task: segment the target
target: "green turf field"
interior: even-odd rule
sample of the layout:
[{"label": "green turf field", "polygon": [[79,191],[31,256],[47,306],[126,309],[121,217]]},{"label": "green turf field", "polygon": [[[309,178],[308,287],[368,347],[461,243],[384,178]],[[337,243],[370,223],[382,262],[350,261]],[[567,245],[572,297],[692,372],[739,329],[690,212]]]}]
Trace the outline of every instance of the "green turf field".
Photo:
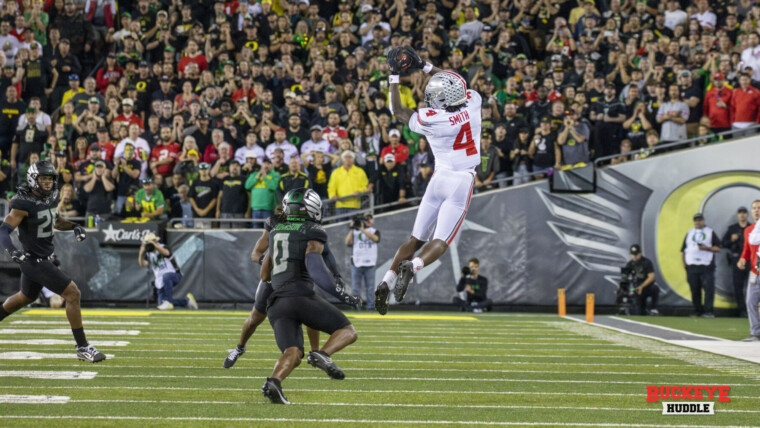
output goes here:
[{"label": "green turf field", "polygon": [[[759,426],[760,422],[760,365],[691,350],[547,315],[460,314],[395,312],[381,319],[366,312],[349,314],[359,333],[359,341],[333,357],[348,376],[342,381],[334,381],[304,362],[282,385],[292,406],[271,405],[259,390],[278,356],[270,326],[265,323],[249,342],[248,351],[231,370],[221,368],[229,349],[235,346],[245,314],[238,312],[210,312],[85,311],[84,318],[89,340],[110,357],[100,365],[76,361],[71,334],[63,314],[36,310],[11,316],[0,324],[0,416],[3,426],[198,426],[463,426],[474,425],[618,427],[645,426]],[[646,385],[731,385],[731,403],[717,403],[715,416],[663,416],[661,403],[646,403]],[[74,379],[49,379],[53,376],[73,375]],[[21,341],[51,339],[38,345]]]},{"label": "green turf field", "polygon": [[620,316],[623,318],[686,331],[704,335],[718,337],[731,340],[740,340],[749,336],[749,326],[747,318],[716,318],[710,319],[695,317],[662,317],[640,316]]}]

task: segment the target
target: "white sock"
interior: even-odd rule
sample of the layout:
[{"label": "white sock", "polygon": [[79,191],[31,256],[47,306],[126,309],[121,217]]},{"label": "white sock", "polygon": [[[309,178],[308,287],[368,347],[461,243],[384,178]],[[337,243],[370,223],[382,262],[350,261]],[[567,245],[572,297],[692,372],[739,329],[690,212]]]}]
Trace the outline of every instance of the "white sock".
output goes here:
[{"label": "white sock", "polygon": [[424,267],[424,263],[422,259],[419,257],[417,257],[412,260],[413,268],[413,272],[416,273]]},{"label": "white sock", "polygon": [[383,278],[383,281],[390,286],[394,284],[397,277],[397,274],[391,270],[388,270],[385,274]]}]

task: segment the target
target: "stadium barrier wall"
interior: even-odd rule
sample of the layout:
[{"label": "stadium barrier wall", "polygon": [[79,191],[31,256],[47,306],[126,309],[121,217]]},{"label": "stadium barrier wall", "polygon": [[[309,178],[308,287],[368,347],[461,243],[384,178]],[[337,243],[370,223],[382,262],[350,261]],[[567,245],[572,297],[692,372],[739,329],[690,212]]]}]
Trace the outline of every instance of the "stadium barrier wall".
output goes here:
[{"label": "stadium barrier wall", "polygon": [[[690,296],[682,265],[680,249],[695,212],[704,212],[708,225],[721,235],[734,220],[737,207],[748,206],[760,195],[760,173],[757,166],[760,155],[760,136],[678,152],[669,153],[598,170],[596,194],[551,194],[546,180],[474,195],[466,218],[448,251],[440,260],[418,273],[404,303],[450,303],[462,268],[472,256],[481,259],[481,274],[489,278],[489,295],[497,304],[550,306],[557,303],[557,288],[565,288],[568,305],[584,305],[586,293],[595,293],[597,305],[613,305],[620,267],[629,259],[628,250],[632,243],[641,243],[644,255],[654,261],[662,305],[688,308]],[[171,230],[166,231],[167,241],[183,270],[184,278],[175,293],[193,292],[201,302],[251,302],[259,279],[258,266],[250,262],[249,254],[261,230]],[[69,232],[55,234],[56,250],[64,271],[75,279],[86,301],[144,301],[153,273],[137,265],[137,248],[101,246],[95,233],[82,243],[76,243]],[[375,227],[381,232],[376,283],[386,270],[398,246],[408,238],[417,211],[416,207],[375,216]],[[725,251],[717,256],[716,308],[733,307],[730,272]],[[350,249],[342,243],[349,226],[345,223],[326,226],[332,249],[342,267],[345,279],[350,280]],[[5,280],[1,292],[7,295],[19,288]]]}]

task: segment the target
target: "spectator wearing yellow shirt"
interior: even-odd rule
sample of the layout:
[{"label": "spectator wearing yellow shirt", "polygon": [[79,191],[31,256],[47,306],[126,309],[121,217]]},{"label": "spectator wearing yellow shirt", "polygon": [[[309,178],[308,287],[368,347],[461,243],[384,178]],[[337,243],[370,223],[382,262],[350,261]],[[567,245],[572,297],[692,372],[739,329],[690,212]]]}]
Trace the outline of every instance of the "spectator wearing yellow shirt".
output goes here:
[{"label": "spectator wearing yellow shirt", "polygon": [[72,74],[68,76],[69,82],[69,87],[70,89],[65,92],[62,99],[61,106],[62,107],[70,100],[76,95],[85,92],[84,88],[80,87],[80,82],[78,74]]},{"label": "spectator wearing yellow shirt", "polygon": [[365,172],[354,164],[355,156],[353,152],[346,150],[341,155],[342,166],[336,169],[331,173],[328,185],[328,195],[330,199],[334,201],[340,198],[353,195],[357,197],[344,199],[336,202],[336,215],[348,214],[361,208],[361,202],[359,195],[363,192],[370,192],[372,189]]}]

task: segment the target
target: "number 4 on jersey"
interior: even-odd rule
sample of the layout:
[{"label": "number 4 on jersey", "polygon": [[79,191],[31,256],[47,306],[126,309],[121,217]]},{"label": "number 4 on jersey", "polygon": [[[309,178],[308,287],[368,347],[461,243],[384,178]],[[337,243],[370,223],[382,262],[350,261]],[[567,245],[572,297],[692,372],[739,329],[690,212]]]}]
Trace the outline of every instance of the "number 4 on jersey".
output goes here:
[{"label": "number 4 on jersey", "polygon": [[466,121],[462,126],[458,134],[454,143],[453,150],[466,150],[466,155],[468,156],[477,155],[477,149],[474,143],[471,130],[470,123]]}]

